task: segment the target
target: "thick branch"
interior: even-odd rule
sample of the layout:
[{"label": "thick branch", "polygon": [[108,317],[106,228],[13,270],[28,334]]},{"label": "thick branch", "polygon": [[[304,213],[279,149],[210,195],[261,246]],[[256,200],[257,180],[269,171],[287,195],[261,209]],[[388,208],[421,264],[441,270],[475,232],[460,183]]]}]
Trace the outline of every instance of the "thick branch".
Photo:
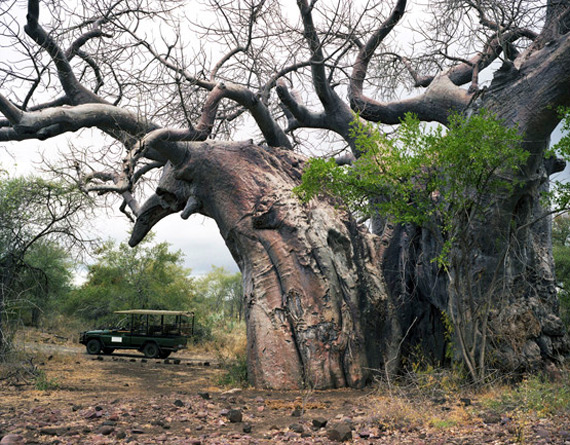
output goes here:
[{"label": "thick branch", "polygon": [[330,86],[325,70],[325,60],[322,49],[321,43],[314,25],[312,16],[313,2],[310,7],[307,0],[297,0],[297,4],[301,14],[304,28],[304,36],[311,52],[311,68],[313,85],[318,96],[325,109],[331,109],[339,104],[340,100]]},{"label": "thick branch", "polygon": [[24,28],[26,33],[48,53],[56,66],[61,84],[66,94],[73,103],[98,102],[104,102],[99,97],[81,85],[74,74],[67,58],[62,50],[38,23],[39,17],[39,0],[29,0],[28,5],[27,23]]},{"label": "thick branch", "polygon": [[378,47],[384,39],[392,30],[404,14],[407,0],[398,0],[389,17],[382,23],[378,29],[370,38],[365,45],[361,48],[353,66],[353,70],[350,81],[349,94],[350,97],[361,97],[363,93],[363,83],[365,79],[369,63],[375,52]]}]

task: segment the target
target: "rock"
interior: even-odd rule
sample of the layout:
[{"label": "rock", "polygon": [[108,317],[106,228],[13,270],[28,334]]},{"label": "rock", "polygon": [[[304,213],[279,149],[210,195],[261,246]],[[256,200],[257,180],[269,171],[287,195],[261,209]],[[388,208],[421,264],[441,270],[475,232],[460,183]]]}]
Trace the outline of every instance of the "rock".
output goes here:
[{"label": "rock", "polygon": [[16,434],[9,434],[5,436],[4,436],[0,442],[0,444],[5,445],[22,445],[26,443],[26,442],[23,437],[23,436]]},{"label": "rock", "polygon": [[370,437],[372,434],[370,430],[361,430],[359,431],[358,432],[358,436],[361,438],[366,439],[370,438]]},{"label": "rock", "polygon": [[105,425],[98,430],[98,433],[105,436],[109,435],[115,431],[114,427],[113,426]]},{"label": "rock", "polygon": [[316,428],[321,428],[325,427],[327,423],[327,419],[321,418],[323,417],[317,417],[319,418],[314,418],[312,421],[312,425]]},{"label": "rock", "polygon": [[483,415],[482,418],[483,422],[487,424],[496,424],[501,422],[502,418],[500,414],[494,412],[490,412]]},{"label": "rock", "polygon": [[198,392],[198,394],[201,398],[205,400],[209,400],[210,398],[210,394],[207,392]]},{"label": "rock", "polygon": [[467,398],[460,398],[460,402],[465,406],[470,406],[472,403],[471,399]]},{"label": "rock", "polygon": [[241,393],[242,390],[239,388],[233,388],[229,390],[222,393],[222,395],[226,396],[229,395],[233,395],[239,393]]},{"label": "rock", "polygon": [[181,360],[179,359],[174,359],[173,362],[175,365],[179,365],[181,362]]},{"label": "rock", "polygon": [[350,426],[345,422],[338,422],[331,425],[327,428],[327,436],[330,440],[340,442],[347,441],[352,439],[352,431]]},{"label": "rock", "polygon": [[302,411],[301,407],[298,406],[297,405],[291,414],[292,417],[301,417],[302,415]]},{"label": "rock", "polygon": [[184,406],[184,402],[182,402],[182,401],[178,399],[174,401],[174,405],[178,407],[182,407]]},{"label": "rock", "polygon": [[302,425],[298,424],[293,424],[289,426],[289,429],[294,432],[300,434],[304,432],[304,429]]},{"label": "rock", "polygon": [[232,423],[238,423],[242,421],[242,414],[241,410],[237,409],[230,409],[227,415],[228,420]]},{"label": "rock", "polygon": [[122,430],[118,432],[117,431],[116,438],[119,439],[125,439],[126,437],[126,432]]},{"label": "rock", "polygon": [[66,427],[45,427],[40,429],[40,434],[55,436],[60,436],[65,434],[68,430]]},{"label": "rock", "polygon": [[251,433],[252,429],[252,426],[249,424],[247,423],[243,425],[243,432],[247,434]]}]

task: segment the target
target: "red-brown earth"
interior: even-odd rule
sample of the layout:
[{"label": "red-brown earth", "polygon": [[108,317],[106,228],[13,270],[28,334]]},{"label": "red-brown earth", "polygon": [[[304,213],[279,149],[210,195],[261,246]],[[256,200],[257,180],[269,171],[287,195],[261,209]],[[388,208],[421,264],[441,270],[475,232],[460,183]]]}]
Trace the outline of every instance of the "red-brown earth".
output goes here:
[{"label": "red-brown earth", "polygon": [[[299,391],[281,392],[219,386],[219,381],[226,371],[217,364],[214,357],[196,355],[191,349],[166,360],[148,360],[137,354],[118,354],[97,357],[87,355],[79,345],[51,345],[27,345],[20,364],[3,365],[0,371],[0,443],[51,444],[219,444],[313,443],[327,444],[345,440],[360,444],[506,444],[515,443],[570,444],[570,406],[551,414],[492,404],[500,391],[509,391],[503,386],[476,392],[466,389],[447,391],[441,381],[418,380],[418,387],[378,384],[359,390]],[[558,375],[559,380],[568,376],[563,373]]]}]

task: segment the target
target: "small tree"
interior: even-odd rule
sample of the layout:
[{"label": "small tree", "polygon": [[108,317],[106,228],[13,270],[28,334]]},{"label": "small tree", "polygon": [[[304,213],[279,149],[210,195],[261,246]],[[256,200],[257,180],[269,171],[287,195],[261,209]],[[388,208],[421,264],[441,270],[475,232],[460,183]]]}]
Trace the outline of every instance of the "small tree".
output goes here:
[{"label": "small tree", "polygon": [[241,278],[241,273],[230,273],[225,268],[221,267],[212,266],[212,270],[196,281],[197,293],[204,305],[204,309],[213,314],[218,314],[223,318],[231,319],[239,321],[243,319],[244,312],[243,289]]},{"label": "small tree", "polygon": [[77,189],[58,182],[35,177],[21,178],[6,178],[0,178],[0,359],[4,358],[9,345],[6,329],[8,317],[6,310],[7,303],[18,299],[22,284],[36,268],[40,246],[50,242],[56,242],[69,252],[83,248],[88,239],[83,232],[88,220],[91,207],[91,200]]},{"label": "small tree", "polygon": [[[491,271],[476,267],[477,257],[499,246],[511,245],[491,238],[486,246],[471,235],[475,228],[486,224],[488,214],[501,211],[496,205],[495,195],[512,193],[519,184],[516,173],[525,163],[529,155],[521,146],[522,138],[515,128],[507,128],[493,115],[483,110],[478,114],[467,118],[457,115],[450,117],[447,133],[440,127],[428,131],[413,115],[406,115],[394,138],[383,137],[379,129],[355,119],[352,130],[358,150],[363,153],[351,166],[340,166],[333,160],[313,159],[304,173],[302,185],[295,190],[305,203],[319,194],[325,194],[340,201],[354,211],[367,215],[377,213],[398,223],[410,223],[431,227],[439,242],[439,256],[425,260],[436,262],[449,279],[449,299],[445,312],[451,321],[459,350],[470,375],[477,383],[485,378],[491,302],[501,301],[504,287],[501,264]],[[517,237],[508,227],[494,229],[506,240]],[[504,259],[508,252],[504,251],[498,257]],[[463,281],[456,276],[468,277]]]},{"label": "small tree", "polygon": [[552,237],[553,243],[553,254],[555,262],[556,274],[559,290],[560,310],[562,319],[567,327],[570,328],[570,217],[567,213],[557,216],[553,221]]},{"label": "small tree", "polygon": [[88,267],[87,281],[73,293],[66,306],[68,312],[78,314],[87,319],[101,320],[110,317],[115,310],[134,309],[173,309],[180,310],[193,309],[192,302],[195,293],[193,279],[189,277],[190,271],[182,266],[183,256],[181,250],[171,251],[168,243],[151,244],[147,241],[133,250],[124,243],[117,245],[112,241],[108,241],[98,250],[96,262]]},{"label": "small tree", "polygon": [[21,270],[13,284],[12,293],[17,298],[11,298],[7,303],[7,311],[18,314],[17,318],[30,325],[38,327],[40,323],[42,314],[46,312],[54,312],[72,289],[73,273],[73,263],[70,253],[53,241],[38,241],[25,255],[23,261],[26,267]]}]

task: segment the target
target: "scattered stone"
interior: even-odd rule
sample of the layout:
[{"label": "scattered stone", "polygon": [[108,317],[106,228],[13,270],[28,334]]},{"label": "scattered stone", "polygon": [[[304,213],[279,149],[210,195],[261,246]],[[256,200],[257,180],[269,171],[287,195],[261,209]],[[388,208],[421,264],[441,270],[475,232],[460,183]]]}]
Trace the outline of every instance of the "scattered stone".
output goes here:
[{"label": "scattered stone", "polygon": [[204,362],[203,365],[205,367],[209,367],[210,365],[210,363],[208,362]]},{"label": "scattered stone", "polygon": [[82,409],[82,407],[83,406],[74,404],[73,406],[72,404],[72,412],[74,412],[78,411]]},{"label": "scattered stone", "polygon": [[291,414],[292,417],[301,417],[302,415],[302,411],[301,407],[298,406],[297,405]]},{"label": "scattered stone", "polygon": [[228,420],[232,423],[240,423],[242,420],[242,414],[241,410],[237,409],[230,409],[227,415]]},{"label": "scattered stone", "polygon": [[84,418],[87,419],[94,419],[102,417],[103,413],[102,411],[94,410],[89,410],[84,414]]},{"label": "scattered stone", "polygon": [[114,427],[113,426],[105,425],[98,430],[98,433],[105,436],[109,435],[115,431]]},{"label": "scattered stone", "polygon": [[146,359],[141,359],[141,363],[146,363],[149,361]]},{"label": "scattered stone", "polygon": [[198,392],[198,394],[201,398],[205,400],[209,400],[210,398],[210,394],[207,392]]},{"label": "scattered stone", "polygon": [[132,362],[136,362],[136,359],[131,359],[128,361]]},{"label": "scattered stone", "polygon": [[242,390],[239,388],[233,388],[229,390],[222,393],[223,396],[231,395],[239,393],[241,393]]},{"label": "scattered stone", "polygon": [[101,356],[97,356],[95,360],[102,361],[105,359]]},{"label": "scattered stone", "polygon": [[330,440],[334,441],[341,442],[347,441],[352,439],[352,434],[351,427],[345,422],[338,422],[330,425],[327,429],[327,436]]},{"label": "scattered stone", "polygon": [[40,433],[45,435],[56,436],[60,436],[66,433],[69,430],[65,427],[45,427],[40,429]]},{"label": "scattered stone", "polygon": [[126,437],[126,432],[122,430],[117,432],[116,437],[118,439],[125,439]]},{"label": "scattered stone", "polygon": [[489,412],[491,413],[487,413],[482,416],[482,419],[485,424],[495,424],[500,423],[502,419],[500,414],[493,412]]},{"label": "scattered stone", "polygon": [[289,429],[294,432],[300,434],[304,432],[304,429],[302,425],[300,424],[293,424],[289,426]]},{"label": "scattered stone", "polygon": [[171,364],[171,361],[169,359],[165,359],[164,362],[164,364]]},{"label": "scattered stone", "polygon": [[460,402],[465,406],[471,406],[472,402],[470,398],[460,398]]},{"label": "scattered stone", "polygon": [[538,437],[542,439],[547,439],[547,440],[551,438],[550,432],[546,429],[540,426],[539,426],[535,428],[535,432]]},{"label": "scattered stone", "polygon": [[5,445],[22,445],[26,443],[23,437],[23,436],[16,434],[9,434],[5,436],[4,436],[0,442],[0,444]]},{"label": "scattered stone", "polygon": [[360,430],[358,433],[359,437],[365,439],[369,439],[372,434],[370,430]]},{"label": "scattered stone", "polygon": [[184,402],[182,402],[182,401],[178,399],[174,401],[174,405],[178,407],[182,407],[184,406]]},{"label": "scattered stone", "polygon": [[175,365],[179,365],[181,362],[181,360],[179,359],[174,359],[173,362]]},{"label": "scattered stone", "polygon": [[145,431],[139,428],[132,428],[131,431],[132,434],[145,434]]},{"label": "scattered stone", "polygon": [[243,425],[243,432],[247,434],[251,433],[252,429],[252,425],[247,423]]},{"label": "scattered stone", "polygon": [[327,423],[327,419],[321,418],[323,417],[317,417],[319,418],[314,418],[312,421],[312,425],[316,428],[321,428],[325,427]]}]

